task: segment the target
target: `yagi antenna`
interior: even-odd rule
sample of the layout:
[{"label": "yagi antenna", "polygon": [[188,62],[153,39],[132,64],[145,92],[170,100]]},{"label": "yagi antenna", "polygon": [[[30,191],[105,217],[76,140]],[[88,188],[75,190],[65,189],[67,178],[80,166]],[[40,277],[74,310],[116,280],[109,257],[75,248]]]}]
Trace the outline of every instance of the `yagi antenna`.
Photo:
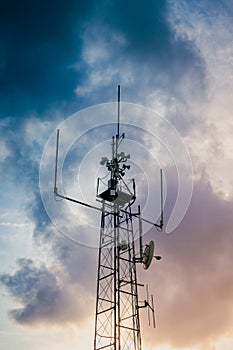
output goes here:
[{"label": "yagi antenna", "polygon": [[155,318],[155,314],[154,303],[153,295],[151,293],[151,302],[150,304],[149,297],[149,288],[147,283],[146,285],[146,300],[144,300],[144,305],[138,306],[139,310],[141,308],[145,308],[147,307],[148,325],[151,326],[151,313],[152,311],[152,315],[153,327],[156,328]]},{"label": "yagi antenna", "polygon": [[150,327],[150,316],[149,301],[149,288],[147,283],[146,285],[146,295],[145,306],[149,307],[148,308],[147,311],[148,319],[148,323]]},{"label": "yagi antenna", "polygon": [[154,305],[153,294],[151,294],[151,306],[153,321],[153,327],[156,328],[155,317],[155,312]]},{"label": "yagi antenna", "polygon": [[155,320],[155,316],[154,303],[153,296],[151,293],[151,305],[149,302],[149,288],[147,283],[146,288],[146,294],[147,300],[145,300],[145,307],[148,307],[148,322],[149,326],[151,325],[150,312],[152,312],[153,328],[156,328]]}]

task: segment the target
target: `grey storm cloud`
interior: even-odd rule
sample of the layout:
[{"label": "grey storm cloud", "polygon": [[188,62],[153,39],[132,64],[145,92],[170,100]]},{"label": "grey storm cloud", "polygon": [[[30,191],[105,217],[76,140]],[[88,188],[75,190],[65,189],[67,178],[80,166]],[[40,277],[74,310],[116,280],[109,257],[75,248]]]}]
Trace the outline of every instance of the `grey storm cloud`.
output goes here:
[{"label": "grey storm cloud", "polygon": [[44,265],[40,267],[36,267],[31,259],[22,259],[24,258],[18,260],[19,270],[12,275],[7,274],[3,274],[0,276],[0,280],[12,297],[23,305],[21,308],[10,311],[10,316],[18,322],[23,324],[28,323],[32,323],[38,318],[44,319],[52,317],[56,309],[58,301],[61,295],[61,289],[56,278]]},{"label": "grey storm cloud", "polygon": [[[81,300],[74,297],[72,289],[72,283],[64,284],[65,276],[58,272],[58,270],[54,271],[46,266],[45,264],[39,266],[35,264],[33,260],[22,258],[18,260],[19,269],[13,274],[0,274],[0,282],[15,301],[22,306],[9,311],[9,316],[18,323],[28,325],[40,324],[41,322],[54,324],[66,321],[68,322],[75,319],[77,321],[85,316],[84,307]],[[78,285],[75,285],[75,294],[79,295],[79,289]],[[85,305],[86,311],[88,309]]]}]

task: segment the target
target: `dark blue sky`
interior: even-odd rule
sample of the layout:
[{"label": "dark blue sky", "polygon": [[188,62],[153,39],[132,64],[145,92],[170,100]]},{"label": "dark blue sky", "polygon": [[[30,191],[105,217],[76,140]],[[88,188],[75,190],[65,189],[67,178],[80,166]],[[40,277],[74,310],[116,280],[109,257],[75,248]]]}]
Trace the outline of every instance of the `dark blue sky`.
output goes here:
[{"label": "dark blue sky", "polygon": [[[38,113],[41,118],[46,111],[55,107],[61,109],[68,113],[89,105],[114,99],[115,95],[108,92],[121,81],[121,64],[128,62],[130,71],[137,71],[134,85],[125,86],[128,98],[132,98],[138,89],[138,97],[146,86],[159,89],[170,89],[175,95],[174,79],[180,79],[185,72],[200,62],[197,49],[189,41],[175,38],[174,33],[168,21],[168,7],[166,1],[149,1],[141,6],[133,1],[119,1],[115,2],[107,1],[58,1],[55,5],[46,1],[24,1],[4,1],[1,8],[0,19],[0,38],[1,42],[0,51],[1,55],[0,78],[1,117],[13,116],[21,119],[31,113]],[[79,96],[75,95],[75,89],[87,81],[93,66],[88,65],[83,57],[84,39],[85,32],[95,41],[103,39],[107,42],[111,62],[96,61],[95,66],[106,64],[106,68],[111,64],[115,70],[114,79],[100,86],[88,96]],[[123,47],[111,41],[115,32],[123,35],[126,43]],[[202,74],[199,65],[197,71],[198,75]]]},{"label": "dark blue sky", "polygon": [[19,2],[17,1],[3,1],[1,5],[0,23],[1,49],[1,116],[22,116],[30,112],[35,111],[41,113],[55,104],[61,106],[74,98],[74,89],[80,79],[81,73],[77,74],[71,66],[80,59],[81,41],[80,35],[82,24],[88,17],[91,5],[91,1],[57,1],[55,6],[55,3],[44,1],[32,1],[28,0]]}]

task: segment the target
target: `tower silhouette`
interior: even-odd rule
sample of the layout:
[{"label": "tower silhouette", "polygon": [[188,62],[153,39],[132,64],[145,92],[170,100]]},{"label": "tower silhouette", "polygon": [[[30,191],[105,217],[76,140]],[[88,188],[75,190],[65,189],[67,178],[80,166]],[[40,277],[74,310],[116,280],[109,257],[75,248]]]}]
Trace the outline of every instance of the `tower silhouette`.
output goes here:
[{"label": "tower silhouette", "polygon": [[139,313],[141,308],[147,308],[150,324],[150,312],[152,312],[153,326],[155,327],[154,307],[153,296],[149,297],[148,286],[146,286],[147,299],[142,301],[139,300],[138,288],[145,286],[137,281],[137,263],[143,264],[144,269],[148,269],[153,258],[160,260],[161,256],[154,256],[154,242],[150,240],[149,244],[143,245],[143,221],[152,224],[161,232],[163,225],[163,197],[162,170],[160,170],[161,182],[161,208],[160,223],[154,223],[142,217],[139,204],[136,213],[133,209],[136,198],[136,187],[134,179],[126,179],[125,175],[130,169],[129,160],[131,156],[120,150],[122,142],[125,137],[124,133],[120,134],[120,86],[118,86],[118,111],[117,116],[116,135],[112,137],[111,152],[111,158],[102,157],[100,164],[106,167],[109,175],[97,179],[97,189],[96,198],[100,206],[94,206],[69,197],[58,194],[57,185],[58,150],[59,144],[59,129],[57,133],[57,138],[54,191],[55,197],[59,197],[96,210],[101,212],[100,232],[97,279],[96,306],[95,321],[94,350],[108,349],[113,350],[142,350],[142,345]]}]

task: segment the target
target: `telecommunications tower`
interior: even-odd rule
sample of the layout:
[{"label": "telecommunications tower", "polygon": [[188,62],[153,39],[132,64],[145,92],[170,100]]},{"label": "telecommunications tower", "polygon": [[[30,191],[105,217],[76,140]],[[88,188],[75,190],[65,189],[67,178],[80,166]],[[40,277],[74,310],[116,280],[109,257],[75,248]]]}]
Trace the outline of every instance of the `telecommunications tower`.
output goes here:
[{"label": "telecommunications tower", "polygon": [[127,163],[131,156],[120,150],[121,144],[125,137],[124,133],[120,134],[120,86],[118,86],[118,103],[116,131],[116,135],[112,137],[111,152],[111,158],[102,157],[100,164],[106,167],[108,173],[107,177],[97,179],[96,199],[100,206],[96,206],[59,194],[57,188],[58,151],[59,141],[59,130],[57,130],[54,195],[101,212],[99,251],[97,281],[95,324],[94,350],[142,350],[139,312],[141,308],[147,308],[149,325],[152,317],[152,323],[155,328],[154,304],[153,295],[149,296],[148,285],[146,285],[146,300],[139,301],[138,289],[145,286],[138,282],[136,267],[138,263],[142,264],[144,269],[148,269],[153,258],[160,260],[161,256],[154,256],[154,242],[152,241],[145,245],[143,243],[143,221],[152,224],[161,232],[163,225],[163,185],[162,170],[160,170],[161,191],[160,195],[161,211],[159,223],[155,223],[142,217],[139,204],[137,210],[133,210],[136,199],[136,187],[134,179],[125,179],[125,174],[131,168]]}]

